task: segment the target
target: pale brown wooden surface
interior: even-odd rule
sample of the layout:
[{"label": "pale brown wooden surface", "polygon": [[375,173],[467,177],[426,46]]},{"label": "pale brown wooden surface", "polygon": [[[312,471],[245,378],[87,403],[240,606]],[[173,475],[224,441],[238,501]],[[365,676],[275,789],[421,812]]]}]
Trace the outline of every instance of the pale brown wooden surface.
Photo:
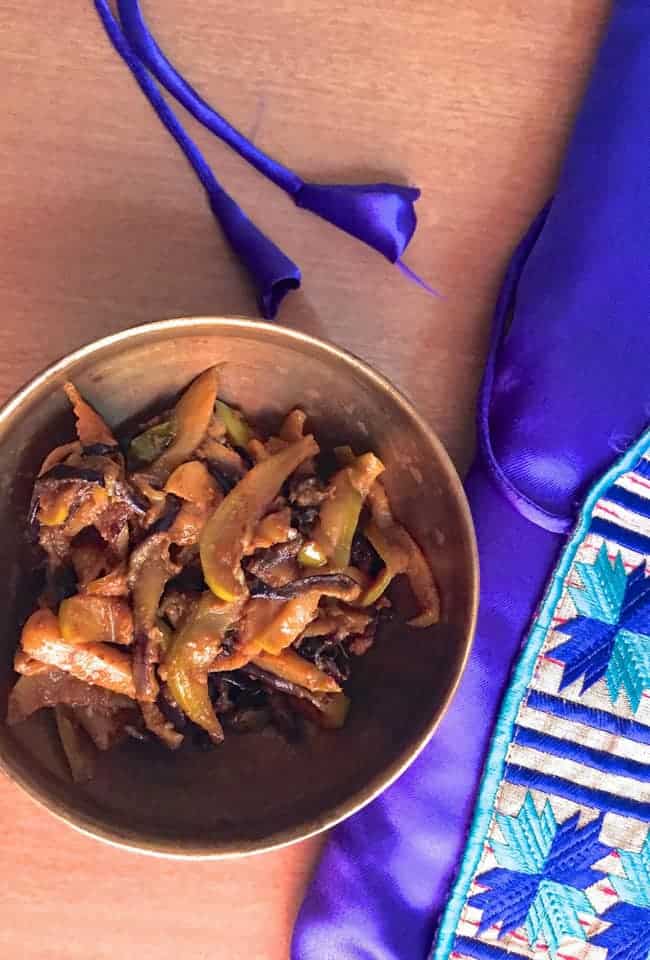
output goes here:
[{"label": "pale brown wooden surface", "polygon": [[[488,335],[490,311],[504,264],[522,229],[550,192],[609,5],[607,0],[244,0],[159,0],[144,4],[162,45],[200,90],[264,147],[312,179],[395,179],[422,187],[418,230],[406,260],[446,295],[441,302],[429,298],[371,251],[301,211],[225,148],[196,131],[218,175],[259,225],[299,261],[304,273],[303,290],[289,297],[281,313],[282,322],[332,339],[370,361],[408,393],[439,432],[462,469],[470,456],[472,409]],[[2,0],[0,7],[0,327],[0,401],[45,364],[86,341],[137,323],[173,315],[254,313],[252,292],[217,230],[195,180],[102,33],[91,0]],[[181,864],[136,857],[90,841],[54,821],[3,778],[0,785],[0,956],[28,960],[89,960],[122,957],[144,960],[286,960],[294,912],[318,848],[318,840],[264,857],[226,864]]]}]

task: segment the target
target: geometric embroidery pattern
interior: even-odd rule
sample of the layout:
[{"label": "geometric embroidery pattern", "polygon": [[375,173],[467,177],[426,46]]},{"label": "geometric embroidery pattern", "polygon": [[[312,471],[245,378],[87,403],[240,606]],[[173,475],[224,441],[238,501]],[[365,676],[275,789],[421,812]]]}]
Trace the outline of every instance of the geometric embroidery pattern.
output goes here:
[{"label": "geometric embroidery pattern", "polygon": [[646,435],[590,492],[574,535],[566,547],[526,641],[501,708],[464,857],[441,923],[431,960],[650,960],[650,433]]},{"label": "geometric embroidery pattern", "polygon": [[569,592],[579,614],[556,629],[571,637],[554,650],[554,656],[565,664],[560,691],[582,676],[584,691],[605,676],[612,702],[616,703],[620,690],[624,689],[634,710],[638,710],[644,690],[650,689],[650,579],[645,574],[645,561],[626,576],[620,551],[612,564],[608,558],[607,549],[604,542],[593,564],[579,563],[576,567],[584,583],[584,588],[570,588]]},{"label": "geometric embroidery pattern", "polygon": [[579,912],[592,912],[591,905],[583,891],[598,879],[594,872],[594,865],[612,851],[597,840],[601,829],[601,817],[578,830],[578,813],[558,826],[549,802],[545,803],[541,814],[537,813],[531,795],[527,793],[520,811],[514,818],[497,814],[497,823],[507,840],[503,844],[493,841],[492,846],[498,866],[479,875],[478,882],[489,889],[471,896],[469,901],[483,909],[479,932],[499,922],[499,938],[524,924],[530,941],[535,943],[541,935],[554,957],[564,938],[568,936],[584,939],[584,931],[579,920]]}]

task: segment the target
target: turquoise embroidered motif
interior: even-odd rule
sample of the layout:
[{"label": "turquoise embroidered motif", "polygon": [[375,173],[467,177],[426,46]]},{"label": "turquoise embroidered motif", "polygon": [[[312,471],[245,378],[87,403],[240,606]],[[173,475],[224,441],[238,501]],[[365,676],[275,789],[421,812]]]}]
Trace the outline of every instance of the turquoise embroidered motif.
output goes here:
[{"label": "turquoise embroidered motif", "polygon": [[621,900],[603,914],[603,919],[612,925],[593,939],[593,944],[609,948],[609,960],[650,960],[650,833],[640,852],[636,853],[623,850],[618,851],[625,877],[610,875],[607,879]]},{"label": "turquoise embroidered motif", "polygon": [[649,834],[641,851],[637,854],[619,849],[618,854],[626,877],[609,876],[609,881],[621,900],[650,910],[650,834]]},{"label": "turquoise embroidered motif", "polygon": [[584,588],[569,587],[568,591],[576,606],[578,613],[586,617],[594,617],[610,624],[616,624],[619,618],[622,600],[625,590],[627,577],[621,555],[619,550],[613,563],[609,559],[604,541],[593,564],[577,562],[575,566]]},{"label": "turquoise embroidered motif", "polygon": [[576,530],[559,563],[514,672],[494,734],[466,851],[442,921],[432,960],[650,960],[650,575],[650,431],[590,492]]},{"label": "turquoise embroidered motif", "polygon": [[568,591],[578,610],[578,616],[557,628],[559,632],[569,635],[570,639],[554,649],[553,656],[566,664],[560,690],[583,676],[582,690],[587,690],[604,676],[614,705],[622,688],[625,691],[634,710],[638,710],[644,690],[650,688],[650,579],[645,576],[645,563],[641,564],[626,577],[620,553],[612,566],[604,542],[594,564],[577,563],[576,567],[585,585],[584,591],[570,586]]},{"label": "turquoise embroidered motif", "polygon": [[558,826],[549,802],[545,804],[541,814],[537,813],[531,794],[527,792],[520,812],[516,817],[496,814],[496,822],[506,840],[505,844],[492,839],[491,844],[498,867],[479,874],[476,881],[489,889],[472,895],[469,901],[483,911],[479,930],[484,930],[496,923],[500,923],[499,938],[523,925],[532,944],[542,937],[554,959],[561,942],[568,936],[583,940],[585,936],[578,913],[592,913],[593,909],[583,890],[599,878],[592,866],[610,853],[610,849],[598,841],[602,817],[597,819],[581,829],[577,829],[578,814]]},{"label": "turquoise embroidered motif", "polygon": [[611,926],[595,936],[591,942],[594,946],[608,948],[607,960],[650,960],[650,912],[623,901],[617,903],[604,914],[604,919],[610,922]]}]

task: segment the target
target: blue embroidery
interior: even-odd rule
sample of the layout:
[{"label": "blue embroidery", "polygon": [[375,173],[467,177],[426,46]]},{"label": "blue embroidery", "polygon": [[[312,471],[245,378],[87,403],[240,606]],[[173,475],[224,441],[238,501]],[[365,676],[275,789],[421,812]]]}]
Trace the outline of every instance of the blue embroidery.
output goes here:
[{"label": "blue embroidery", "polygon": [[577,804],[600,809],[650,823],[650,802],[635,799],[601,789],[580,784],[569,776],[564,777],[546,773],[538,769],[526,767],[519,764],[510,764],[506,767],[504,778],[508,783],[527,787],[569,800]]},{"label": "blue embroidery", "polygon": [[492,943],[463,936],[460,936],[455,939],[454,946],[454,952],[477,960],[513,960],[518,959],[517,955]]},{"label": "blue embroidery", "polygon": [[560,737],[556,737],[538,730],[518,725],[515,729],[513,740],[518,746],[536,750],[552,758],[558,757],[586,765],[593,769],[608,775],[612,774],[631,778],[644,783],[650,783],[650,765],[639,760],[627,758],[602,750],[586,746],[582,743]]},{"label": "blue embroidery", "polygon": [[643,847],[639,853],[618,850],[625,877],[610,875],[607,879],[621,900],[603,913],[602,919],[613,925],[592,939],[594,945],[605,947],[609,949],[608,960],[650,960],[650,833],[648,833]]},{"label": "blue embroidery", "polygon": [[607,960],[650,960],[650,911],[621,901],[613,905],[602,915],[602,919],[612,924],[610,927],[590,940],[590,944],[608,949]]},{"label": "blue embroidery", "polygon": [[612,542],[642,554],[650,554],[650,537],[646,536],[615,522],[610,521],[597,517],[592,520],[590,532],[595,533]]},{"label": "blue embroidery", "polygon": [[623,487],[614,485],[605,493],[605,499],[611,503],[617,504],[641,516],[646,518],[650,517],[650,500]]},{"label": "blue embroidery", "polygon": [[[569,954],[595,960],[650,960],[650,830],[641,851],[618,849],[622,876],[612,876],[599,864],[612,850],[600,839],[604,823],[606,835],[629,828],[635,838],[642,823],[650,821],[650,724],[640,702],[650,691],[650,583],[644,562],[627,574],[620,554],[609,560],[608,553],[624,544],[640,552],[650,563],[650,536],[639,533],[638,519],[650,517],[650,493],[642,496],[645,479],[650,479],[650,430],[589,493],[577,527],[560,560],[515,668],[496,726],[467,846],[441,925],[431,960],[448,960],[455,955],[481,960],[545,956],[550,960],[569,960]],[[611,705],[604,709],[562,695],[561,690],[581,679],[583,692],[603,679]],[[564,664],[559,691],[557,672],[544,661],[546,643],[550,630],[566,634],[551,656]],[[597,534],[607,537],[593,564],[575,559],[588,536]],[[606,522],[592,515],[598,504],[608,500],[625,508],[626,513]],[[578,830],[578,813],[557,825],[566,800],[596,819]],[[567,590],[576,606],[576,616],[558,627],[556,617]],[[524,787],[524,803],[517,817],[498,813]],[[598,733],[592,738],[575,726],[581,724]],[[581,950],[570,949],[568,938],[581,942]],[[525,933],[530,946],[526,949],[518,933]],[[627,701],[638,716],[630,720]],[[615,486],[625,474],[630,483]],[[521,711],[522,702],[537,715]],[[467,907],[477,908],[479,923]],[[527,749],[509,752],[513,744]],[[615,748],[623,737],[626,749]],[[502,837],[494,837],[494,823]]]},{"label": "blue embroidery", "polygon": [[612,704],[624,689],[633,711],[638,711],[644,691],[650,688],[650,578],[645,576],[645,562],[626,576],[619,553],[611,565],[604,543],[594,564],[575,563],[585,588],[569,587],[569,593],[576,606],[579,616],[557,627],[559,632],[569,635],[570,639],[553,649],[553,657],[565,663],[565,668],[560,690],[582,677],[582,693],[605,676]]},{"label": "blue embroidery", "polygon": [[617,736],[624,737],[640,744],[650,745],[650,727],[637,721],[624,718],[612,713],[559,697],[537,690],[529,690],[527,705],[532,708],[559,718],[563,718],[589,725]]},{"label": "blue embroidery", "polygon": [[531,795],[528,791],[518,816],[495,815],[506,842],[490,841],[499,867],[481,873],[477,879],[480,884],[490,889],[470,896],[472,905],[483,910],[479,933],[501,920],[500,936],[524,926],[532,944],[542,937],[553,958],[565,937],[586,938],[578,917],[579,912],[593,913],[593,907],[583,891],[599,879],[595,864],[612,851],[598,840],[602,822],[602,815],[581,829],[577,828],[579,813],[558,826],[548,800],[540,815],[536,811]]}]

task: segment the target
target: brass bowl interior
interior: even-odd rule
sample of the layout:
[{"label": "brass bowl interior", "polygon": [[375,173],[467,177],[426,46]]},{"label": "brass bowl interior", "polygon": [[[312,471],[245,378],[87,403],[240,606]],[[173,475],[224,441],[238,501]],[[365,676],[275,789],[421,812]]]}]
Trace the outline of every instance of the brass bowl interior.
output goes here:
[{"label": "brass bowl interior", "polygon": [[435,570],[443,599],[442,624],[424,631],[387,624],[369,655],[355,661],[350,691],[353,705],[347,726],[337,733],[313,732],[303,743],[289,744],[273,731],[244,736],[229,735],[222,747],[206,752],[187,747],[173,755],[155,743],[130,743],[101,755],[97,777],[86,787],[70,784],[48,710],[12,730],[0,724],[0,764],[39,802],[74,826],[103,839],[139,850],[169,855],[203,857],[245,854],[303,838],[343,818],[373,797],[409,763],[432,733],[460,678],[471,641],[475,617],[478,580],[473,528],[460,482],[440,443],[406,400],[384,380],[357,359],[329,345],[282,328],[252,321],[196,319],[158,323],[130,330],[86,347],[50,368],[19,393],[0,413],[0,521],[5,547],[0,553],[0,592],[5,613],[0,634],[0,712],[4,717],[8,692],[15,676],[11,665],[20,623],[35,602],[25,539],[25,518],[35,469],[51,447],[72,437],[73,421],[60,385],[70,378],[114,426],[161,407],[209,364],[222,363],[221,396],[241,406],[260,425],[273,428],[294,405],[306,408],[310,427],[326,448],[348,441],[359,452],[371,448],[386,462],[386,484],[396,513],[422,546]]}]

